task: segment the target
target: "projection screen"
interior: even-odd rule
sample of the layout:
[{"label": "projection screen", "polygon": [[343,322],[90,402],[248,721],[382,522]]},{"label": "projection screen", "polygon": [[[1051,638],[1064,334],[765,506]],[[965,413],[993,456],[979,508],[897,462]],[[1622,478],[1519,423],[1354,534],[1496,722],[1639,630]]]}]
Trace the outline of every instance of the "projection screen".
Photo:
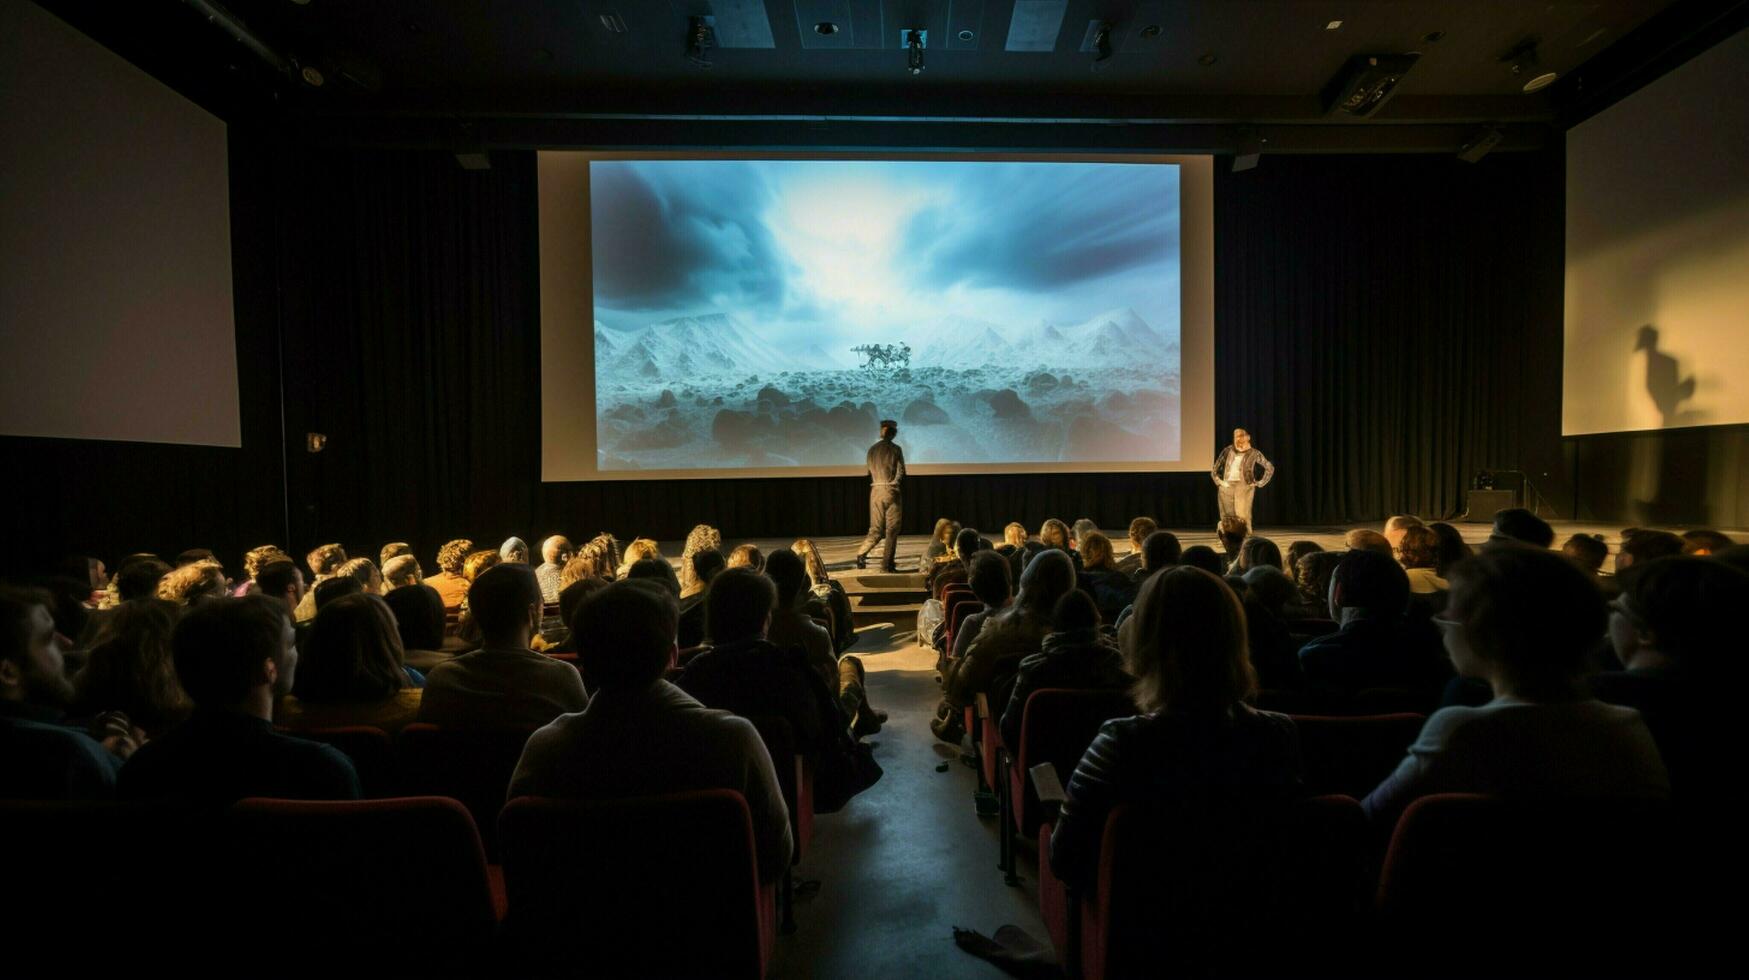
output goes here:
[{"label": "projection screen", "polygon": [[1749,32],[1740,32],[1568,132],[1563,431],[1565,435],[1749,423],[1749,248],[1749,64]]},{"label": "projection screen", "polygon": [[539,154],[543,480],[858,475],[880,419],[897,419],[910,471],[915,474],[1199,470],[1212,459],[1212,167],[1209,157],[554,153]]}]

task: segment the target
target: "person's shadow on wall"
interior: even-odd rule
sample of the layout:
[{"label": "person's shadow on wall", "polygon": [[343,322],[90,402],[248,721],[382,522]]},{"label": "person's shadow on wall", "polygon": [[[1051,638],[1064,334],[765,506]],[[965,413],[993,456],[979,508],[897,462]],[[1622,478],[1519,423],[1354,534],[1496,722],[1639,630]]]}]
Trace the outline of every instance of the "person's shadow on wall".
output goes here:
[{"label": "person's shadow on wall", "polygon": [[[1633,505],[1639,521],[1661,524],[1699,521],[1704,524],[1710,516],[1706,495],[1709,448],[1704,433],[1689,432],[1637,437],[1631,455],[1629,481],[1639,485],[1642,495],[1634,494]],[[1692,374],[1684,378],[1678,358],[1658,348],[1659,331],[1649,323],[1638,330],[1634,351],[1646,352],[1645,385],[1665,429],[1703,425],[1711,413],[1690,406],[1698,383]]]},{"label": "person's shadow on wall", "polygon": [[1704,424],[1707,413],[1693,408],[1683,409],[1683,403],[1691,401],[1695,395],[1696,378],[1692,375],[1682,379],[1680,365],[1676,358],[1658,348],[1659,332],[1653,325],[1648,324],[1639,328],[1634,351],[1644,350],[1646,354],[1645,385],[1661,418],[1661,427],[1670,428]]}]

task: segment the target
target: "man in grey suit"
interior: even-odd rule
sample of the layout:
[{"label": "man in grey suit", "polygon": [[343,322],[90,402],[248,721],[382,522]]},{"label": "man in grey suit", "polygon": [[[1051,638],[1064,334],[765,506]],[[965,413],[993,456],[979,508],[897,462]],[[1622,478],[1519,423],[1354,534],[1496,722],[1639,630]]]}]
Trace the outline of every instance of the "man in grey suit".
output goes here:
[{"label": "man in grey suit", "polygon": [[[1266,457],[1252,445],[1249,433],[1242,428],[1233,430],[1234,441],[1218,455],[1211,472],[1212,478],[1218,489],[1220,513],[1222,518],[1236,516],[1244,520],[1249,527],[1252,523],[1252,505],[1255,491],[1268,483],[1273,477],[1274,467]],[[1264,468],[1260,479],[1255,472],[1258,465]]]},{"label": "man in grey suit", "polygon": [[865,569],[867,556],[884,536],[886,544],[881,569],[886,572],[896,572],[896,545],[902,514],[901,484],[905,473],[903,453],[893,440],[899,430],[895,420],[883,420],[880,424],[880,438],[868,451],[866,459],[871,480],[869,532],[855,557],[857,569]]}]

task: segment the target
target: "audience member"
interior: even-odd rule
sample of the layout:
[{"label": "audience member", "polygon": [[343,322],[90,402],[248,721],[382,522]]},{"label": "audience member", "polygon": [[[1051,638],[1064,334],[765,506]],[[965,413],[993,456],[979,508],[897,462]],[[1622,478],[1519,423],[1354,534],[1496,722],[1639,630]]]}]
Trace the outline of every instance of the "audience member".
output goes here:
[{"label": "audience member", "polygon": [[497,552],[502,563],[521,564],[528,564],[529,550],[525,541],[518,537],[512,536],[503,542]]},{"label": "audience member", "polygon": [[466,595],[469,582],[464,574],[464,562],[474,549],[471,539],[455,539],[443,545],[435,556],[440,573],[426,579],[425,583],[437,590],[443,601],[446,611],[458,612]]},{"label": "audience member", "polygon": [[305,595],[305,584],[300,570],[289,558],[263,565],[255,577],[258,593],[284,604],[288,615],[294,617]]},{"label": "audience member", "polygon": [[636,538],[624,550],[615,578],[625,578],[630,569],[636,562],[646,559],[666,560],[662,556],[658,542],[649,538]]},{"label": "audience member", "polygon": [[1394,556],[1394,550],[1389,540],[1379,532],[1363,528],[1356,528],[1348,531],[1344,537],[1345,548],[1349,550],[1369,550],[1388,556]]},{"label": "audience member", "polygon": [[[1059,519],[1052,518],[1046,520],[1041,526],[1038,536],[1039,551],[1054,549],[1069,554],[1074,565],[1079,567],[1080,555],[1071,547],[1071,538],[1069,526]],[[1025,564],[1030,564],[1030,556]],[[1032,557],[1036,557],[1036,551]]]},{"label": "audience member", "polygon": [[1222,550],[1223,574],[1238,564],[1240,551],[1244,542],[1250,533],[1250,527],[1246,519],[1235,516],[1228,516],[1221,519],[1216,529],[1217,540]]},{"label": "audience member", "polygon": [[1244,613],[1236,596],[1219,577],[1196,568],[1178,567],[1147,579],[1138,598],[1135,630],[1123,652],[1130,673],[1138,679],[1133,689],[1143,715],[1106,722],[1067,782],[1066,798],[1050,841],[1048,859],[1055,875],[1074,886],[1089,886],[1099,859],[1101,837],[1110,811],[1128,802],[1167,802],[1189,808],[1215,808],[1238,803],[1283,801],[1299,795],[1301,788],[1300,752],[1294,723],[1285,716],[1253,709],[1245,703],[1257,687],[1248,655]]},{"label": "audience member", "polygon": [[281,603],[261,595],[204,602],[183,612],[171,638],[177,677],[196,707],[187,721],[141,747],[123,768],[117,785],[120,796],[136,799],[174,799],[220,808],[246,797],[305,799],[357,799],[361,793],[357,773],[348,758],[333,747],[275,732],[271,719],[275,698],[288,692],[294,683],[298,657],[293,626]]},{"label": "audience member", "polygon": [[1090,531],[1081,541],[1079,550],[1082,557],[1082,566],[1077,576],[1079,589],[1084,591],[1094,599],[1103,622],[1115,622],[1121,611],[1133,602],[1136,594],[1136,583],[1119,569],[1110,540],[1102,532]]},{"label": "audience member", "polygon": [[582,602],[570,624],[579,642],[579,659],[598,693],[581,712],[560,715],[530,737],[509,785],[508,797],[530,796],[592,800],[640,797],[720,787],[740,793],[750,809],[760,880],[770,883],[789,873],[793,844],[790,819],[770,756],[753,724],[726,711],[710,709],[662,678],[675,657],[676,604],[666,591],[645,582],[631,581],[605,586]]},{"label": "audience member", "polygon": [[1283,558],[1279,547],[1269,538],[1254,535],[1245,539],[1240,548],[1238,560],[1232,570],[1242,575],[1255,567],[1272,567],[1278,570],[1283,569]]},{"label": "audience member", "polygon": [[[1075,565],[1065,551],[1053,549],[1039,553],[1025,568],[1013,604],[985,619],[963,655],[950,663],[943,680],[944,695],[931,729],[941,740],[956,744],[965,735],[960,709],[972,703],[978,693],[998,694],[998,688],[1011,677],[1021,657],[1039,650],[1050,627],[1050,616],[1058,599],[1075,588]],[[1005,703],[1002,697],[992,697],[992,703]]]},{"label": "audience member", "polygon": [[381,597],[366,593],[340,597],[322,608],[299,650],[299,660],[292,692],[277,706],[274,721],[283,728],[306,729],[359,725],[379,728],[393,734],[418,717],[422,692],[413,683],[405,664],[405,654],[394,613]]},{"label": "audience member", "polygon": [[1005,526],[1003,543],[993,549],[1009,562],[1012,580],[1018,580],[1024,566],[1034,552],[1040,549],[1038,542],[1030,540],[1025,526],[1017,522],[1012,522]]},{"label": "audience member", "polygon": [[1594,578],[1600,575],[1609,553],[1609,548],[1602,535],[1581,533],[1574,533],[1562,546],[1562,553]]},{"label": "audience member", "polygon": [[954,534],[958,531],[958,525],[947,517],[941,517],[935,522],[930,543],[926,548],[923,558],[923,565],[926,569],[935,562],[949,559]]},{"label": "audience member", "polygon": [[426,674],[438,664],[453,659],[455,654],[444,649],[446,618],[442,598],[434,587],[421,583],[393,588],[383,598],[393,615],[404,653],[404,664]]},{"label": "audience member", "polygon": [[1326,550],[1315,541],[1301,539],[1291,542],[1285,553],[1281,569],[1290,579],[1297,580],[1300,559],[1308,555]]},{"label": "audience member", "polygon": [[1423,523],[1418,517],[1411,515],[1397,515],[1388,519],[1384,526],[1383,535],[1395,551],[1400,548],[1402,537],[1405,531],[1412,527],[1423,527]]},{"label": "audience member", "polygon": [[384,580],[380,571],[370,559],[361,557],[348,560],[335,570],[335,577],[350,577],[356,580],[365,594],[378,595],[382,593]]},{"label": "audience member", "polygon": [[1201,569],[1217,576],[1224,576],[1226,572],[1226,563],[1218,552],[1206,545],[1195,545],[1182,550],[1178,564]]},{"label": "audience member", "polygon": [[1437,533],[1425,526],[1418,524],[1403,528],[1398,538],[1396,557],[1406,573],[1411,594],[1417,596],[1431,595],[1448,592],[1449,586],[1446,580],[1438,574],[1439,540]]},{"label": "audience member", "polygon": [[1090,518],[1083,517],[1075,521],[1071,527],[1071,533],[1074,550],[1078,552],[1082,550],[1083,543],[1088,535],[1098,531],[1098,524]]},{"label": "audience member", "polygon": [[414,552],[410,544],[406,542],[392,542],[382,546],[379,553],[378,566],[384,568],[395,558],[403,556],[413,556]]},{"label": "audience member", "polygon": [[208,560],[200,560],[177,567],[159,581],[157,597],[172,602],[180,606],[189,606],[206,600],[227,597],[229,589],[222,567],[215,562]]},{"label": "audience member", "polygon": [[965,617],[954,634],[952,659],[956,661],[963,657],[987,620],[1007,607],[1011,600],[1014,581],[1010,564],[999,555],[981,553],[973,556],[968,575],[968,583],[976,599],[984,608]]},{"label": "audience member", "polygon": [[116,607],[96,643],[88,652],[85,664],[72,678],[75,693],[70,710],[78,717],[91,717],[118,711],[151,737],[160,734],[186,719],[193,706],[177,679],[172,656],[171,637],[180,608],[167,600],[141,599]]},{"label": "audience member", "polygon": [[393,556],[382,566],[383,594],[402,587],[420,584],[423,580],[423,571],[416,557],[409,554]]},{"label": "audience member", "polygon": [[1341,627],[1334,633],[1310,639],[1298,654],[1309,685],[1317,689],[1351,695],[1369,688],[1391,688],[1436,694],[1446,677],[1436,654],[1436,644],[1405,619],[1411,597],[1407,575],[1395,561],[1373,550],[1357,549],[1345,552],[1332,574],[1328,603],[1330,615]]},{"label": "audience member", "polygon": [[1144,567],[1144,548],[1147,538],[1158,530],[1156,522],[1150,517],[1136,517],[1130,523],[1127,534],[1129,545],[1129,551],[1118,563],[1119,570],[1134,580],[1138,579],[1138,573],[1142,572]]},{"label": "audience member", "polygon": [[[471,586],[485,571],[505,562],[500,552],[483,549],[472,551],[465,559],[462,568],[462,576],[469,585],[468,591],[471,592]],[[466,605],[465,595],[462,603]]]},{"label": "audience member", "polygon": [[1546,549],[1552,546],[1555,535],[1551,525],[1526,508],[1506,508],[1495,513],[1493,527],[1485,547],[1492,547],[1500,545],[1529,545],[1533,547]]},{"label": "audience member", "polygon": [[482,572],[469,589],[468,606],[483,638],[481,648],[436,665],[428,676],[418,720],[453,727],[511,727],[544,725],[562,713],[581,710],[588,700],[580,676],[573,666],[531,650],[530,645],[541,618],[543,602],[533,568],[525,564],[501,564]]},{"label": "audience member", "polygon": [[824,687],[835,696],[845,721],[856,725],[859,734],[872,734],[879,729],[886,716],[868,706],[862,662],[856,657],[835,658],[830,635],[826,628],[807,615],[804,602],[811,597],[808,573],[802,558],[792,550],[782,549],[772,552],[767,561],[766,573],[776,589],[776,599],[767,633],[768,641],[782,649],[802,649],[807,664],[820,678]]},{"label": "audience member", "polygon": [[824,607],[829,615],[829,630],[835,651],[841,653],[855,643],[857,638],[852,611],[848,597],[842,586],[832,578],[818,549],[810,539],[800,538],[792,543],[791,548],[802,560],[809,580],[810,593],[814,602]]},{"label": "audience member", "polygon": [[1178,538],[1170,531],[1156,530],[1148,535],[1141,544],[1141,563],[1132,576],[1133,581],[1139,586],[1145,579],[1156,572],[1179,563],[1182,557],[1183,550]]},{"label": "audience member", "polygon": [[156,598],[159,582],[172,570],[168,564],[152,555],[134,557],[124,561],[118,570],[113,582],[118,600],[124,602],[145,598]]},{"label": "audience member", "polygon": [[1539,548],[1494,547],[1453,569],[1449,618],[1441,620],[1445,646],[1459,674],[1488,681],[1495,698],[1482,707],[1445,707],[1431,716],[1400,766],[1362,802],[1369,816],[1383,826],[1391,825],[1409,801],[1432,793],[1471,792],[1524,798],[1662,798],[1669,794],[1669,781],[1655,742],[1637,711],[1600,702],[1589,696],[1582,677],[1592,647],[1606,627],[1605,604],[1594,584],[1567,559]]},{"label": "audience member", "polygon": [[143,733],[136,733],[126,716],[115,714],[98,716],[89,733],[61,724],[76,690],[65,674],[64,651],[70,642],[56,631],[49,609],[50,598],[39,591],[0,587],[0,760],[0,799],[101,799],[112,795],[123,760],[133,754]]},{"label": "audience member", "polygon": [[563,587],[561,580],[565,564],[573,557],[575,550],[568,538],[561,535],[552,535],[545,539],[541,546],[542,564],[536,568],[537,579],[540,585],[544,601],[548,603],[557,602]]},{"label": "audience member", "polygon": [[215,553],[209,548],[191,548],[179,553],[176,560],[176,566],[181,567],[199,562],[209,562],[219,565]]},{"label": "audience member", "polygon": [[980,533],[974,528],[962,526],[954,536],[952,551],[928,567],[925,578],[925,588],[931,599],[938,601],[946,585],[965,582],[967,577],[967,562],[981,547]]},{"label": "audience member", "polygon": [[755,572],[763,572],[765,561],[763,554],[757,546],[751,543],[744,543],[731,550],[726,560],[726,567],[731,569],[738,568],[748,568]]},{"label": "audience member", "polygon": [[678,641],[682,649],[694,648],[705,642],[706,627],[705,612],[705,599],[710,582],[727,567],[726,560],[719,550],[710,549],[694,552],[691,559],[694,579],[703,584],[700,590],[681,599],[678,635]]},{"label": "audience member", "polygon": [[722,542],[721,532],[708,524],[697,524],[687,535],[681,556],[679,574],[682,587],[681,595],[683,600],[702,593],[707,583],[700,579],[692,559],[696,554],[706,551],[720,551]]},{"label": "audience member", "polygon": [[1473,556],[1473,551],[1455,527],[1446,522],[1434,522],[1428,526],[1435,532],[1439,539],[1436,573],[1440,578],[1447,578],[1450,569],[1458,563]]},{"label": "audience member", "polygon": [[1695,529],[1684,532],[1681,536],[1684,542],[1683,553],[1688,555],[1703,556],[1714,555],[1735,545],[1735,541],[1728,536],[1718,531],[1710,529]]},{"label": "audience member", "polygon": [[242,564],[245,580],[236,584],[231,593],[235,596],[249,594],[255,585],[260,571],[269,564],[284,561],[288,562],[293,559],[277,546],[269,544],[252,548],[245,553]]},{"label": "audience member", "polygon": [[1636,564],[1664,557],[1670,557],[1682,554],[1685,544],[1684,540],[1672,532],[1640,528],[1628,528],[1622,532],[1621,541],[1613,570],[1619,575]]},{"label": "audience member", "polygon": [[312,574],[306,594],[294,614],[295,622],[302,623],[313,620],[316,613],[315,602],[315,587],[332,577],[340,566],[347,561],[346,553],[339,543],[319,545],[306,555],[306,563]]},{"label": "audience member", "polygon": [[1289,630],[1287,609],[1298,597],[1298,587],[1279,569],[1264,564],[1246,571],[1243,577],[1247,587],[1241,601],[1247,620],[1248,652],[1261,687],[1270,690],[1297,690],[1305,687],[1305,677],[1298,658],[1299,643]]},{"label": "audience member", "polygon": [[1044,637],[1039,652],[1028,654],[1019,661],[1012,688],[998,721],[1003,743],[1011,752],[1018,751],[1026,702],[1034,692],[1047,688],[1090,689],[1127,689],[1134,681],[1124,667],[1123,658],[1114,640],[1102,632],[1100,610],[1087,593],[1076,588],[1063,595],[1053,607],[1050,632]]},{"label": "audience member", "polygon": [[353,575],[337,575],[317,584],[310,592],[313,596],[313,605],[318,614],[324,606],[343,596],[366,593],[364,587]]},{"label": "audience member", "polygon": [[632,579],[639,578],[652,580],[671,592],[678,600],[680,589],[678,578],[672,566],[667,560],[659,557],[646,557],[637,559],[623,569],[620,579]]},{"label": "audience member", "polygon": [[707,634],[712,647],[689,660],[676,684],[706,706],[723,708],[743,717],[776,716],[788,721],[800,752],[812,758],[817,757],[829,731],[840,723],[837,710],[831,706],[826,686],[815,673],[802,650],[779,648],[768,640],[768,631],[779,595],[771,579],[749,567],[728,568],[711,582],[706,601]]},{"label": "audience member", "polygon": [[1313,619],[1325,619],[1330,616],[1329,605],[1330,584],[1335,569],[1346,553],[1338,551],[1320,551],[1306,555],[1299,560],[1295,572],[1295,583],[1299,590],[1300,618]]}]

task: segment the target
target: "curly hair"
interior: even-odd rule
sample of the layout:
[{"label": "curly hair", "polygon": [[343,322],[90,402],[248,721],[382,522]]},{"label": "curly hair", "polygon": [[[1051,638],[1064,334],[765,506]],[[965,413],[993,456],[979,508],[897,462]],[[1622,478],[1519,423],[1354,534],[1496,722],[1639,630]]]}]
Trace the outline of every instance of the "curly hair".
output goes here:
[{"label": "curly hair", "polygon": [[456,539],[448,542],[439,549],[436,558],[437,564],[443,572],[453,575],[462,574],[466,558],[475,550],[471,539]]},{"label": "curly hair", "polygon": [[683,592],[703,587],[692,564],[692,557],[700,552],[720,549],[722,541],[721,533],[715,528],[706,524],[698,524],[687,535],[681,557],[679,576]]},{"label": "curly hair", "polygon": [[636,538],[625,549],[618,567],[616,578],[624,578],[635,563],[646,558],[663,559],[658,542],[649,538]]},{"label": "curly hair", "polygon": [[309,552],[306,557],[306,562],[311,571],[318,576],[332,575],[336,568],[347,560],[347,556],[342,546],[338,542],[319,546]]},{"label": "curly hair", "polygon": [[290,561],[291,557],[276,545],[268,544],[253,548],[246,552],[243,559],[243,567],[246,579],[253,580],[261,569],[267,565],[279,561]]},{"label": "curly hair", "polygon": [[207,599],[223,597],[228,589],[222,566],[213,561],[198,561],[171,571],[158,582],[157,597],[184,606]]},{"label": "curly hair", "polygon": [[811,539],[800,538],[792,543],[790,550],[797,554],[802,560],[812,585],[817,587],[832,580],[826,565],[815,544]]},{"label": "curly hair", "polygon": [[470,582],[475,581],[486,570],[501,563],[503,560],[498,550],[485,549],[474,551],[468,554],[463,563],[462,575]]}]

